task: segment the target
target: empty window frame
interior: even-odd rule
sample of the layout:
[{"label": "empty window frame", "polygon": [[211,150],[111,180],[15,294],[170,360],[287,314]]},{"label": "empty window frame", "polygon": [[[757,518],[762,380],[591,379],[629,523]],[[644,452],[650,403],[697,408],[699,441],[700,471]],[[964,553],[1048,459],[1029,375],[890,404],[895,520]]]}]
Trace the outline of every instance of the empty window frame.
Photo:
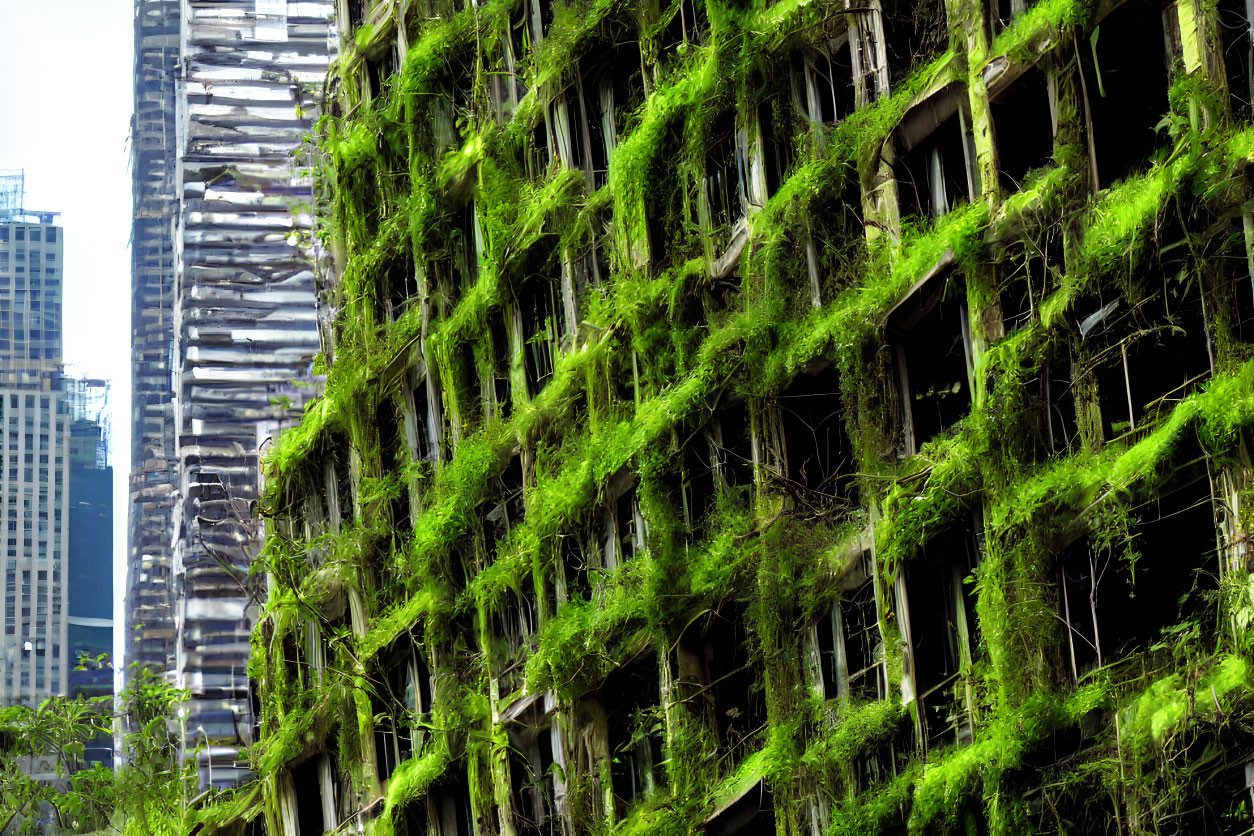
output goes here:
[{"label": "empty window frame", "polygon": [[949,31],[944,0],[878,0],[883,22],[885,52],[889,69],[889,79],[895,87],[900,86],[906,79],[939,56],[948,45]]},{"label": "empty window frame", "polygon": [[327,482],[326,490],[329,503],[329,516],[333,530],[338,532],[345,523],[351,524],[355,517],[354,487],[351,464],[351,454],[347,440],[342,437],[335,437],[331,442],[331,447],[325,474]]},{"label": "empty window frame", "polygon": [[722,612],[710,612],[692,622],[677,645],[680,681],[696,696],[693,702],[704,715],[721,754],[736,763],[760,742],[766,723],[765,695],[756,674],[760,667],[754,660],[743,607],[725,604]]},{"label": "empty window frame", "polygon": [[625,818],[631,805],[644,797],[665,781],[663,746],[663,718],[660,699],[660,673],[657,655],[646,652],[616,669],[607,676],[600,690],[599,699],[605,714],[612,789],[617,819]]},{"label": "empty window frame", "polygon": [[583,171],[590,190],[598,189],[607,182],[609,157],[615,141],[613,113],[613,85],[608,68],[601,65],[593,75],[583,75],[577,78],[575,84],[555,100],[551,108],[551,118],[559,155],[568,167]]},{"label": "empty window frame", "polygon": [[1002,189],[1008,193],[1019,191],[1031,171],[1044,167],[1052,161],[1055,126],[1055,93],[1049,78],[1041,68],[1033,65],[1015,80],[996,92],[990,90],[990,110],[997,138],[999,176]]},{"label": "empty window frame", "polygon": [[412,258],[407,247],[401,255],[392,260],[384,274],[385,292],[388,308],[386,313],[390,321],[398,320],[421,295]]},{"label": "empty window frame", "polygon": [[512,412],[512,389],[511,376],[512,356],[504,312],[498,311],[489,312],[488,344],[487,348],[491,354],[487,374],[481,378],[481,393],[485,406],[485,414],[491,417],[507,420]]},{"label": "empty window frame", "polygon": [[498,681],[501,697],[520,691],[524,684],[525,663],[531,649],[531,641],[538,626],[535,594],[527,585],[522,591],[507,589],[497,599],[492,615],[492,642],[493,674]]},{"label": "empty window frame", "polygon": [[889,313],[887,330],[897,371],[903,427],[904,452],[909,456],[917,453],[921,445],[955,424],[969,412],[971,401],[969,379],[971,365],[969,333],[965,293],[961,279],[946,267],[924,279]]},{"label": "empty window frame", "polygon": [[[1146,283],[1150,295],[1130,304],[1124,296],[1109,301],[1084,318],[1079,324],[1080,342],[1085,362],[1096,374],[1104,437],[1109,440],[1151,422],[1164,403],[1186,397],[1214,368],[1199,282],[1164,282],[1155,290],[1153,280]],[[1089,304],[1096,308],[1099,299]]]},{"label": "empty window frame", "polygon": [[561,779],[562,747],[559,724],[542,710],[545,701],[536,699],[507,725],[509,744],[509,770],[515,827],[520,836],[546,836],[563,832],[560,820],[560,807],[564,798],[564,787]]},{"label": "empty window frame", "polygon": [[[1088,115],[1098,187],[1105,188],[1148,165],[1153,152],[1165,144],[1156,127],[1168,109],[1169,70],[1171,58],[1167,45],[1163,3],[1150,0],[1130,0],[1101,20],[1088,40],[1079,44],[1084,85],[1082,93],[1088,97]],[[1168,4],[1166,12],[1175,15],[1175,4]]]},{"label": "empty window frame", "polygon": [[980,190],[966,89],[960,85],[952,85],[912,109],[902,121],[895,135],[897,162],[895,166],[900,217],[941,217],[960,201],[970,201]]},{"label": "empty window frame", "polygon": [[1188,445],[1187,458],[1151,498],[1134,510],[1139,522],[1132,531],[1129,555],[1095,548],[1087,538],[1075,542],[1061,556],[1059,572],[1059,611],[1068,628],[1070,674],[1077,679],[1130,653],[1147,648],[1167,628],[1201,612],[1209,594],[1218,589],[1220,555],[1211,484],[1202,452],[1194,445]]},{"label": "empty window frame", "polygon": [[560,567],[554,578],[555,592],[559,607],[572,600],[587,600],[592,592],[592,573],[603,569],[603,556],[604,546],[594,532],[593,527],[580,520],[557,534],[556,552]]},{"label": "empty window frame", "polygon": [[847,117],[857,107],[852,60],[851,34],[848,30],[835,38],[829,39],[826,50],[819,49],[798,54],[792,68],[793,92],[797,108],[813,124],[833,124]]},{"label": "empty window frame", "polygon": [[630,560],[646,547],[646,526],[639,505],[634,476],[624,471],[606,487],[608,506],[605,518],[605,543],[603,551],[603,565],[609,571]]},{"label": "empty window frame", "polygon": [[434,824],[434,836],[476,836],[476,829],[465,763],[454,763],[447,771],[439,783],[430,790],[427,801],[428,806],[424,820]]},{"label": "empty window frame", "polygon": [[770,196],[774,195],[790,174],[793,162],[793,150],[791,144],[791,128],[793,117],[790,100],[786,97],[776,95],[759,105],[757,116],[757,152],[754,166],[760,170],[760,174],[755,173],[753,203],[762,206]]},{"label": "empty window frame", "polygon": [[724,395],[727,402],[718,409],[703,427],[690,435],[682,452],[680,501],[686,526],[690,532],[695,532],[710,510],[718,496],[729,490],[753,485],[755,460],[753,433],[747,402],[732,395]]},{"label": "empty window frame", "polygon": [[431,709],[432,694],[430,673],[424,651],[410,634],[405,634],[383,658],[371,698],[374,715],[374,736],[377,773],[380,781],[388,780],[396,767],[420,750],[424,736],[424,724]]},{"label": "empty window frame", "polygon": [[402,397],[406,437],[413,461],[437,461],[440,447],[440,419],[436,411],[439,395],[424,372],[424,365],[415,365],[402,380]]},{"label": "empty window frame", "polygon": [[559,302],[557,283],[540,276],[535,276],[526,281],[516,295],[518,320],[522,341],[523,367],[530,397],[537,397],[552,378],[555,368],[559,341],[566,332],[566,324],[562,306]]},{"label": "empty window frame", "polygon": [[280,784],[284,791],[282,795],[283,827],[285,836],[320,836],[327,830],[325,816],[318,765],[319,757],[311,757],[292,767],[286,780]]},{"label": "empty window frame", "polygon": [[484,523],[485,547],[491,559],[499,545],[507,540],[512,529],[525,521],[525,476],[521,454],[515,454],[500,475],[492,481],[489,489],[495,501],[485,502]]},{"label": "empty window frame", "polygon": [[884,661],[884,647],[879,627],[876,591],[870,553],[864,552],[853,570],[840,581],[838,599],[814,626],[824,699],[879,700],[887,695],[887,682]]},{"label": "empty window frame", "polygon": [[1250,24],[1254,14],[1247,0],[1220,0],[1217,4],[1217,17],[1231,112],[1238,121],[1248,121],[1254,113],[1254,88],[1251,71],[1254,66],[1254,27]]},{"label": "empty window frame", "polygon": [[977,517],[967,517],[929,540],[920,554],[907,563],[898,581],[898,608],[909,651],[909,671],[915,697],[919,704],[918,721],[922,740],[927,748],[969,738],[970,730],[966,702],[955,698],[956,684],[960,673],[972,660],[972,638],[975,628],[973,587],[965,580],[980,563],[980,523]]},{"label": "empty window frame", "polygon": [[746,131],[737,129],[732,112],[727,112],[710,127],[706,134],[707,148],[702,196],[700,207],[703,225],[712,232],[715,239],[726,245],[732,225],[746,215],[749,199],[748,137]]},{"label": "empty window frame", "polygon": [[819,512],[829,512],[851,505],[854,467],[852,449],[845,432],[837,375],[833,367],[827,366],[811,374],[801,372],[778,398],[780,441],[779,457],[782,463],[783,489],[800,507]]}]

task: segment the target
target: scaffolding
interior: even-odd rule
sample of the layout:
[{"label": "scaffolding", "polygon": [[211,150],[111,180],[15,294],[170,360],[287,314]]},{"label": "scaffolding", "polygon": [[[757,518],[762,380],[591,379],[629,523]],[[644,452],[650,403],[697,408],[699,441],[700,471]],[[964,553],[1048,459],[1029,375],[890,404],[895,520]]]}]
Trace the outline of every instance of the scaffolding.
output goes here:
[{"label": "scaffolding", "polygon": [[0,170],[0,222],[14,221],[22,212],[24,189],[24,170],[19,169],[15,170]]}]

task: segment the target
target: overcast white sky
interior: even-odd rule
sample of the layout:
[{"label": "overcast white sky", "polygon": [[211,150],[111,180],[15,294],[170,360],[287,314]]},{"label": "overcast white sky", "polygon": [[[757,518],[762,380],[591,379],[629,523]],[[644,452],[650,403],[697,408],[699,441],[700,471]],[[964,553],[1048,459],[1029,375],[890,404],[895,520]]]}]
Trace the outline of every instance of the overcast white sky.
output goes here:
[{"label": "overcast white sky", "polygon": [[114,468],[114,552],[115,658],[120,658],[120,641],[125,624],[120,609],[126,538],[126,481],[129,468],[130,338],[130,278],[129,245],[131,202],[129,167],[129,126],[132,109],[132,0],[0,0],[0,169],[25,168],[28,208],[61,212],[65,244],[64,354],[66,361],[81,368],[88,375],[112,380],[112,464]]}]

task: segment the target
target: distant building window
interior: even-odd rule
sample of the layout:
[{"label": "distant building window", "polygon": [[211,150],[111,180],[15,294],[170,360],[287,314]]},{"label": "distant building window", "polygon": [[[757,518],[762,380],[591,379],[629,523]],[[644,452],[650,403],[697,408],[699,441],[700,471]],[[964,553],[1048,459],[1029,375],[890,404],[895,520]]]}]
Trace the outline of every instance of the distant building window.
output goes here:
[{"label": "distant building window", "polygon": [[49,243],[55,243],[57,240],[58,229],[54,227],[49,227],[46,231],[45,241]]},{"label": "distant building window", "polygon": [[30,231],[30,235],[29,240],[33,242],[38,242],[42,240],[42,232],[40,229],[36,229],[32,228]]},{"label": "distant building window", "polygon": [[15,230],[15,240],[24,241],[26,232],[25,227],[18,226]]}]

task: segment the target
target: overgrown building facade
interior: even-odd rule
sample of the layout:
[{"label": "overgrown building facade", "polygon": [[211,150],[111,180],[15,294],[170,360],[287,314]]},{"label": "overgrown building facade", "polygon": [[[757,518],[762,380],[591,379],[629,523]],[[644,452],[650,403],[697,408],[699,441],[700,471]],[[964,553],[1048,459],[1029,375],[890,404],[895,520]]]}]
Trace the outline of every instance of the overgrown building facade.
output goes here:
[{"label": "overgrown building facade", "polygon": [[293,835],[340,831],[436,836],[561,833],[1239,832],[1249,828],[1254,660],[1249,549],[1254,401],[1254,213],[1251,202],[1251,22],[1243,2],[1189,0],[811,3],[621,2],[341,0],[338,19],[345,48],[328,73],[319,200],[338,271],[323,324],[328,390],[269,456],[266,483],[268,603],[253,636],[251,672],[262,698],[257,786],[205,818],[217,826]]}]

